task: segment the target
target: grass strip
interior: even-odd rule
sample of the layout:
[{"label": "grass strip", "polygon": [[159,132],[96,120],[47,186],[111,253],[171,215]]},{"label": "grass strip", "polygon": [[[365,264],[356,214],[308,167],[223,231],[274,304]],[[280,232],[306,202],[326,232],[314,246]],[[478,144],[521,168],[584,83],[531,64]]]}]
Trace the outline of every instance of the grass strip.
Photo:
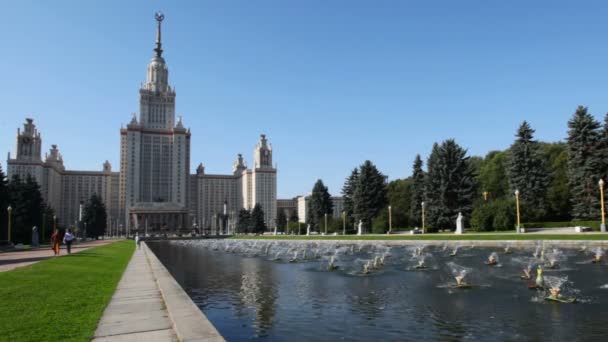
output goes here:
[{"label": "grass strip", "polygon": [[120,241],[114,243],[55,258],[44,260],[32,265],[10,271],[0,273],[0,341],[89,341],[92,337],[103,312],[113,294],[134,250],[134,243],[130,241]]}]

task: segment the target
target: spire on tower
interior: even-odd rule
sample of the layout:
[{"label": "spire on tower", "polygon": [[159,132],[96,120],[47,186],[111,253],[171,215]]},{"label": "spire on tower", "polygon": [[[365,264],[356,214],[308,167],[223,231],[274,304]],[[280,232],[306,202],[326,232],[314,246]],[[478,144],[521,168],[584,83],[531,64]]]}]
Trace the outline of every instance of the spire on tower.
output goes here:
[{"label": "spire on tower", "polygon": [[157,53],[156,54],[157,57],[161,57],[163,52],[162,48],[161,33],[161,24],[164,19],[164,14],[160,11],[155,13],[155,18],[157,22],[157,29],[156,44],[156,48],[153,50]]}]

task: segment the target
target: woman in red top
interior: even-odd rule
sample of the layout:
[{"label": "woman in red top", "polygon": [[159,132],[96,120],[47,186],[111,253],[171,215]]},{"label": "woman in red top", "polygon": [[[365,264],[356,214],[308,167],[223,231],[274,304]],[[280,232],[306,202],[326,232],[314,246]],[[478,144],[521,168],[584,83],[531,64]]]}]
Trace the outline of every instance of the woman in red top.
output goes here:
[{"label": "woman in red top", "polygon": [[61,237],[59,231],[56,229],[55,229],[51,237],[52,248],[54,252],[54,255],[57,256],[59,255],[60,249]]}]

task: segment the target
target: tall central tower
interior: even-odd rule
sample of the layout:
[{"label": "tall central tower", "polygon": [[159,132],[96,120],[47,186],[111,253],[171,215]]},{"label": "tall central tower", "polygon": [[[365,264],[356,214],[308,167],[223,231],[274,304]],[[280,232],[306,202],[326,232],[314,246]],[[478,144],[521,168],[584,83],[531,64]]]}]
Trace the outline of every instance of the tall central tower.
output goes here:
[{"label": "tall central tower", "polygon": [[157,12],[155,18],[157,23],[156,44],[153,56],[147,68],[146,81],[140,88],[140,108],[139,119],[135,113],[126,128],[121,129],[121,160],[120,199],[123,217],[127,227],[142,229],[146,227],[161,229],[187,228],[188,175],[190,166],[190,131],[184,128],[181,119],[175,121],[175,92],[169,85],[168,80],[169,72],[163,56],[161,26],[165,16]]}]

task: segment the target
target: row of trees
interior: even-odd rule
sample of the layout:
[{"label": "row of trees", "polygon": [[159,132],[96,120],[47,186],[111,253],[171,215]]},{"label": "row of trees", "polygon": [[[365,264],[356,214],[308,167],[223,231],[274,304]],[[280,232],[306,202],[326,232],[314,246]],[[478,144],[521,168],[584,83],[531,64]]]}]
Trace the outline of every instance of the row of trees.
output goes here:
[{"label": "row of trees", "polygon": [[[59,221],[54,209],[44,201],[38,184],[34,178],[28,175],[25,180],[16,175],[9,180],[0,166],[0,241],[8,241],[8,207],[11,206],[11,242],[29,244],[32,240],[32,230],[34,226],[38,227],[38,233],[41,242],[48,242],[57,221]],[[86,222],[86,236],[95,238],[105,234],[107,215],[105,206],[101,198],[94,193],[83,208],[83,228]]]},{"label": "row of trees", "polygon": [[[464,215],[466,223],[479,230],[513,229],[516,223],[515,190],[519,191],[522,222],[587,220],[598,220],[600,216],[599,189],[598,180],[608,178],[608,113],[604,119],[603,125],[591,115],[586,107],[579,106],[568,123],[568,135],[565,142],[547,143],[534,139],[535,130],[525,120],[516,131],[514,141],[508,149],[489,152],[485,157],[471,156],[452,139],[434,144],[432,150],[425,163],[419,154],[415,158],[411,177],[403,179],[396,179],[386,184],[385,178],[371,162],[367,161],[346,178],[342,191],[348,227],[351,231],[360,219],[366,228],[371,226],[374,232],[381,233],[388,229],[388,204],[392,207],[392,227],[422,227],[422,202],[425,206],[425,226],[430,231],[453,229],[459,212]],[[308,212],[309,222],[314,228],[318,229],[325,213],[331,215],[332,211],[330,195],[322,181],[318,180],[313,189]]]},{"label": "row of trees", "polygon": [[246,233],[263,234],[267,228],[264,219],[264,212],[260,204],[258,202],[251,211],[245,209],[241,209],[238,216],[237,231],[239,233]]}]

